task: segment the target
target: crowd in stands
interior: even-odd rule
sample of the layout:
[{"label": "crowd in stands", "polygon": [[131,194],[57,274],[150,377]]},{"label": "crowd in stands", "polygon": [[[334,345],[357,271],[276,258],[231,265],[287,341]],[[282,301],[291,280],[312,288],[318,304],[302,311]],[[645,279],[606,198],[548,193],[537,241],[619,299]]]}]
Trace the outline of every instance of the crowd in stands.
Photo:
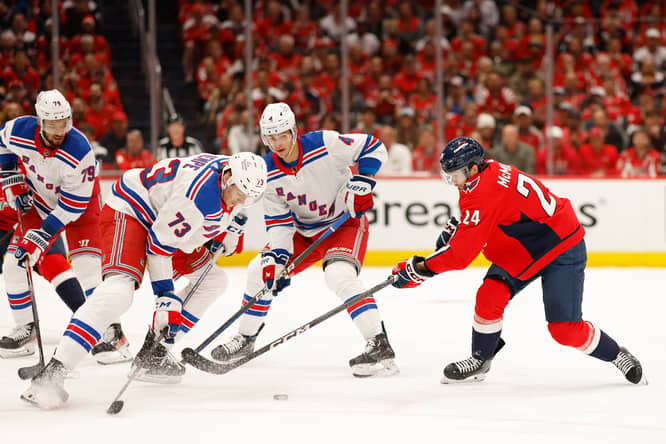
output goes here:
[{"label": "crowd in stands", "polygon": [[[87,0],[64,0],[59,5],[59,64],[61,80],[59,88],[71,104],[74,125],[88,137],[103,168],[112,169],[124,169],[136,166],[146,166],[155,163],[149,150],[143,150],[143,137],[139,130],[128,130],[128,121],[122,105],[121,95],[111,71],[111,53],[109,44],[101,31],[102,23],[97,4]],[[52,0],[17,0],[0,2],[0,123],[25,114],[34,114],[33,105],[37,94],[40,90],[53,88],[52,33]]]},{"label": "crowd in stands", "polygon": [[[539,174],[635,177],[666,174],[663,92],[666,61],[664,2],[655,0],[538,1],[443,0],[441,9],[444,89],[444,139],[466,134],[480,139],[490,156]],[[357,0],[349,3],[349,16],[342,19],[338,1],[254,0],[252,88],[248,91],[244,76],[245,32],[243,1],[237,0],[214,2],[181,0],[179,14],[184,51],[183,62],[185,79],[196,83],[205,120],[217,130],[215,151],[261,150],[257,137],[245,131],[247,119],[257,119],[266,103],[285,100],[295,111],[301,130],[341,129],[341,40],[347,39],[349,58],[352,129],[378,135],[388,144],[391,158],[382,174],[438,173],[439,144],[436,139],[435,54],[434,0]],[[554,124],[546,129],[546,17],[554,19]],[[253,105],[254,116],[247,115],[248,93]],[[544,147],[551,144],[554,150],[551,157]]]},{"label": "crowd in stands", "polygon": [[[597,177],[653,177],[666,174],[666,137],[663,100],[666,53],[663,0],[531,1],[441,0],[444,103],[437,103],[435,92],[435,41],[434,0],[357,0],[349,3],[348,18],[342,19],[338,2],[331,0],[255,0],[251,29],[253,44],[252,88],[245,84],[245,12],[242,0],[180,0],[178,16],[183,47],[183,75],[197,88],[202,120],[215,129],[215,144],[202,148],[196,140],[185,136],[181,117],[169,116],[166,138],[156,147],[144,147],[143,134],[129,127],[119,91],[110,68],[111,54],[96,3],[89,0],[63,0],[59,6],[60,25],[59,64],[62,80],[60,88],[72,105],[74,125],[88,136],[104,168],[125,168],[144,165],[168,155],[205,151],[224,153],[264,150],[257,134],[246,131],[249,122],[256,122],[265,104],[285,100],[295,111],[301,131],[324,129],[342,130],[341,42],[344,38],[349,49],[351,131],[369,132],[383,140],[389,149],[389,160],[380,173],[390,175],[439,172],[438,156],[443,142],[464,134],[479,139],[491,157],[538,174],[581,175]],[[15,0],[0,2],[0,120],[5,121],[23,114],[31,114],[36,92],[53,87],[51,51],[51,0]],[[554,22],[553,126],[546,125],[546,17]],[[442,106],[444,141],[438,142],[435,115]],[[247,109],[248,98],[253,103],[252,116]]]}]

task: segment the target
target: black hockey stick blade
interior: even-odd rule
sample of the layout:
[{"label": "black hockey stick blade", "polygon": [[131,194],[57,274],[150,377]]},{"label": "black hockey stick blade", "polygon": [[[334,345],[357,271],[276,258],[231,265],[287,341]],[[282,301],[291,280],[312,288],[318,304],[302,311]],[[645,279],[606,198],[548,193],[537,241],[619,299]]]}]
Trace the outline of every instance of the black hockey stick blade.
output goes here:
[{"label": "black hockey stick blade", "polygon": [[124,406],[124,401],[121,400],[117,400],[112,402],[109,406],[106,411],[107,414],[114,415],[120,412]]},{"label": "black hockey stick blade", "polygon": [[31,379],[37,375],[44,367],[43,363],[40,362],[32,366],[23,367],[19,368],[17,372],[20,379],[27,380]]},{"label": "black hockey stick blade", "polygon": [[394,283],[397,279],[397,275],[393,274],[384,281],[365,291],[354,296],[343,303],[305,324],[291,331],[259,349],[231,363],[217,363],[206,358],[191,348],[186,348],[181,351],[181,355],[183,362],[187,363],[200,370],[208,373],[222,375],[250,361],[289,340],[305,332],[370,295]]}]

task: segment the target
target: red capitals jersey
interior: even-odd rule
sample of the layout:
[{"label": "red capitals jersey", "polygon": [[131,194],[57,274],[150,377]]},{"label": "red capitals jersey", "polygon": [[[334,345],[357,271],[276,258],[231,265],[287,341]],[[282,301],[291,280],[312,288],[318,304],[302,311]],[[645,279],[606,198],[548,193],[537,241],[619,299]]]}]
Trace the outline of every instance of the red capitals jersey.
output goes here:
[{"label": "red capitals jersey", "polygon": [[561,254],[581,241],[586,233],[578,220],[569,200],[555,195],[540,181],[512,166],[488,160],[488,167],[470,179],[460,193],[459,203],[461,211],[461,219],[456,232],[447,245],[427,257],[426,266],[436,273],[465,268],[482,252],[489,261],[505,270],[517,279],[526,280],[533,276]]}]

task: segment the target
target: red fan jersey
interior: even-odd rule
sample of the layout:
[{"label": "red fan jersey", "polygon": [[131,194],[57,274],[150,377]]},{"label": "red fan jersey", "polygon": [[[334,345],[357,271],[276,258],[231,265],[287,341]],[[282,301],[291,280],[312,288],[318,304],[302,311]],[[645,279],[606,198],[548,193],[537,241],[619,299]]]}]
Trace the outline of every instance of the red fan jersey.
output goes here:
[{"label": "red fan jersey", "polygon": [[468,180],[460,194],[459,202],[461,213],[461,219],[456,232],[447,246],[431,254],[426,260],[426,267],[437,273],[457,269],[464,269],[482,252],[489,261],[505,270],[517,279],[526,280],[533,276],[562,253],[583,240],[585,232],[578,220],[569,200],[555,195],[539,180],[511,166],[488,160],[488,167]]}]

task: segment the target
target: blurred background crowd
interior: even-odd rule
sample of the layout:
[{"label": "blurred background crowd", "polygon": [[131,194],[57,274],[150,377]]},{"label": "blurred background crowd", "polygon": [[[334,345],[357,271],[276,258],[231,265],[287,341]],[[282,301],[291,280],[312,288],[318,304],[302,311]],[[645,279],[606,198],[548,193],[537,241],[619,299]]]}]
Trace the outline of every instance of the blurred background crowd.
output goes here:
[{"label": "blurred background crowd", "polygon": [[[164,47],[160,61],[177,67],[177,72],[162,83],[176,98],[164,113],[162,136],[154,147],[145,142],[146,126],[141,114],[132,121],[135,80],[143,75],[139,66],[127,64],[122,39],[138,39],[121,29],[118,18],[133,12],[112,2],[79,0],[11,0],[0,3],[0,93],[2,121],[33,112],[32,103],[38,90],[54,87],[54,3],[57,7],[59,88],[71,102],[75,126],[87,135],[105,169],[124,169],[151,164],[157,159],[206,151],[226,154],[241,151],[266,152],[258,136],[257,120],[266,103],[286,101],[295,112],[301,132],[323,129],[371,133],[383,141],[389,150],[389,160],[379,173],[392,176],[439,173],[438,156],[445,141],[464,134],[479,139],[491,157],[533,173],[596,177],[653,177],[666,174],[666,138],[663,100],[666,60],[665,1],[600,0],[596,1],[358,0],[348,3],[346,18],[338,0],[158,1],[157,48]],[[552,24],[553,58],[547,59],[547,24]],[[443,91],[441,103],[434,91],[439,78]],[[441,50],[441,74],[437,75],[437,48]],[[348,75],[342,75],[343,59],[347,59]],[[546,103],[552,103],[553,114],[549,118]],[[545,68],[552,62],[552,81]]]}]

